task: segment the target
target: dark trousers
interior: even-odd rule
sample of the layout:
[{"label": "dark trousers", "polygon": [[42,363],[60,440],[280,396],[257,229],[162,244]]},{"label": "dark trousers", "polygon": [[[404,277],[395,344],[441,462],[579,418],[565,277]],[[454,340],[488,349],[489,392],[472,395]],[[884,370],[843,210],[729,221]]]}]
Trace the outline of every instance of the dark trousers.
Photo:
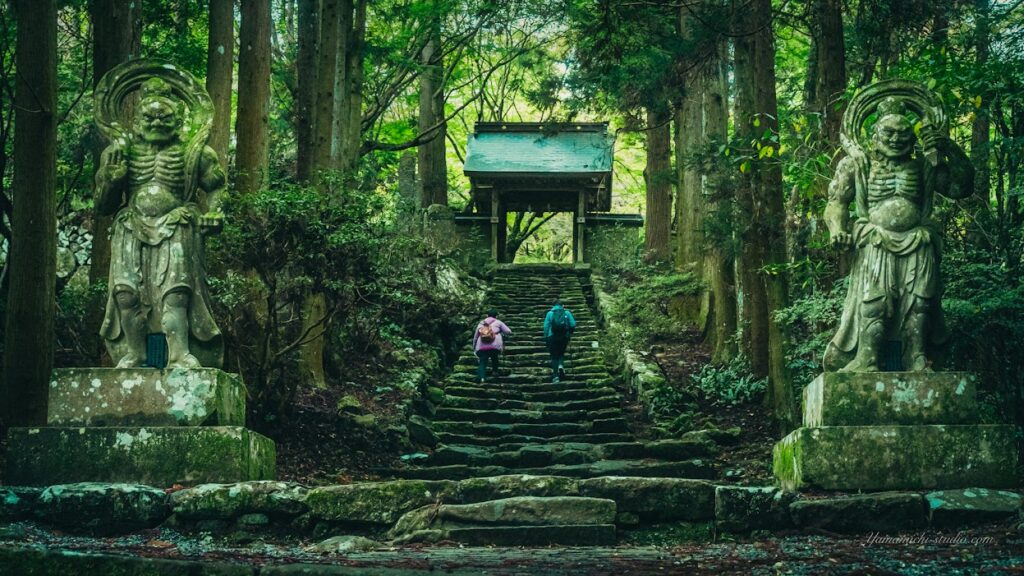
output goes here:
[{"label": "dark trousers", "polygon": [[492,375],[496,376],[498,371],[501,352],[500,350],[480,350],[476,352],[479,361],[478,364],[477,374],[479,380],[484,380],[486,375],[486,370],[488,359],[490,359],[492,370]]},{"label": "dark trousers", "polygon": [[547,339],[547,347],[551,357],[552,376],[558,376],[558,367],[563,366],[564,358],[569,341],[568,337],[560,338],[552,336]]}]

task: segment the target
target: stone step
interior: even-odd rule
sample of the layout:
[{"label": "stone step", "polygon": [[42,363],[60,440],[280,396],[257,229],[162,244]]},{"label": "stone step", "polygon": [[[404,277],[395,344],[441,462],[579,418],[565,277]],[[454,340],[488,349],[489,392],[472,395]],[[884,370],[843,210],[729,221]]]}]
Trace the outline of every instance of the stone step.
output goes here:
[{"label": "stone step", "polygon": [[717,449],[713,446],[703,443],[669,440],[648,443],[628,442],[602,444],[565,442],[505,444],[488,447],[471,444],[444,444],[434,452],[428,464],[438,466],[460,464],[475,466],[500,466],[512,468],[530,468],[560,464],[570,465],[592,463],[605,460],[682,461],[711,456]]},{"label": "stone step", "polygon": [[594,411],[584,410],[552,411],[511,410],[507,409],[495,410],[480,410],[445,407],[437,408],[435,418],[447,421],[476,422],[494,424],[533,424],[575,422],[586,422],[623,416],[620,407],[608,408]]},{"label": "stone step", "polygon": [[553,392],[582,391],[592,392],[596,390],[603,390],[604,386],[595,386],[589,381],[569,378],[560,382],[539,382],[535,380],[530,383],[520,382],[513,385],[498,378],[496,383],[479,384],[472,382],[451,383],[444,388],[447,394],[459,396],[483,397],[510,398],[527,400],[526,394],[544,394]]},{"label": "stone step", "polygon": [[487,437],[440,432],[436,435],[441,443],[452,445],[466,445],[489,446],[497,447],[517,444],[521,445],[554,442],[574,442],[599,444],[608,443],[628,443],[633,439],[629,434],[613,433],[575,434],[547,438],[527,435],[511,435]]},{"label": "stone step", "polygon": [[515,399],[502,399],[446,395],[443,406],[447,407],[480,410],[530,410],[556,412],[556,411],[589,410],[617,407],[621,405],[621,397],[617,395],[601,396],[586,400],[576,400],[564,402],[531,402]]},{"label": "stone step", "polygon": [[510,468],[498,466],[488,466],[478,467],[466,465],[459,465],[398,469],[389,472],[399,477],[410,479],[433,480],[453,480],[514,474],[561,476],[576,478],[593,478],[609,476],[623,477],[712,479],[716,477],[715,469],[709,461],[700,459],[675,462],[631,460],[605,460],[592,463],[569,465],[557,465],[533,468]]},{"label": "stone step", "polygon": [[[537,355],[525,356],[507,355],[501,358],[499,364],[502,369],[509,368],[527,368],[550,367],[550,356],[538,354]],[[604,366],[604,358],[593,353],[585,355],[566,354],[565,362],[581,366]],[[456,366],[477,366],[479,361],[477,355],[463,354],[457,361]]]},{"label": "stone step", "polygon": [[540,424],[524,423],[494,424],[452,421],[435,421],[433,425],[435,432],[446,432],[479,436],[502,436],[512,434],[518,434],[543,437],[547,438],[572,434],[601,433],[620,433],[628,431],[628,427],[624,418],[619,417],[598,420],[583,423],[575,422],[539,423]]},{"label": "stone step", "polygon": [[488,388],[457,386],[459,387],[449,386],[444,390],[449,394],[466,397],[507,399],[520,400],[527,402],[559,402],[591,400],[595,398],[617,394],[613,388],[607,387],[596,387],[592,388],[586,387],[569,390],[559,390],[548,392],[533,392],[525,393],[510,389],[504,390],[499,386]]},{"label": "stone step", "polygon": [[[535,378],[539,377],[543,378],[552,376],[550,367],[536,366],[519,366],[513,370],[506,368],[499,368],[498,377],[498,383],[503,381],[499,377],[508,376],[529,376]],[[566,371],[573,377],[586,379],[592,377],[608,377],[610,374],[604,366],[585,365],[583,366],[570,366],[566,367]],[[466,374],[476,375],[478,369],[477,365],[461,364],[456,364],[453,370]]]}]

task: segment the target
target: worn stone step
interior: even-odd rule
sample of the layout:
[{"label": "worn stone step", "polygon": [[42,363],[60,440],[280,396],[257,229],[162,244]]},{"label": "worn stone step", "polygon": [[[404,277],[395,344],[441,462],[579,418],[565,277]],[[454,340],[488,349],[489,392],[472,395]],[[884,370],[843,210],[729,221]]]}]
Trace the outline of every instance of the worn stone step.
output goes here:
[{"label": "worn stone step", "polygon": [[605,460],[592,463],[571,465],[557,465],[533,468],[510,468],[499,466],[487,466],[477,467],[466,465],[457,465],[399,469],[390,472],[402,478],[430,480],[456,480],[469,478],[516,474],[559,476],[578,478],[591,478],[616,476],[654,478],[659,477],[670,478],[711,479],[716,477],[715,469],[708,460],[694,459],[687,461],[672,462],[633,460]]},{"label": "worn stone step", "polygon": [[[543,378],[552,376],[550,367],[535,367],[521,366],[511,370],[508,368],[499,368],[498,375],[498,382],[502,382],[501,377],[517,376],[538,377]],[[572,377],[579,379],[587,379],[591,377],[606,377],[610,375],[607,369],[603,365],[599,366],[595,365],[571,366],[566,367],[566,372]],[[477,371],[477,365],[458,364],[453,368],[457,371],[466,374],[476,375]]]},{"label": "worn stone step", "polygon": [[454,396],[449,394],[445,398],[443,406],[447,407],[482,410],[530,410],[556,412],[556,411],[589,410],[616,407],[621,406],[621,397],[617,395],[608,395],[585,400],[575,400],[563,402],[529,402],[517,399],[500,399],[485,397]]},{"label": "worn stone step", "polygon": [[[492,398],[508,398],[535,401],[559,401],[563,399],[556,397],[551,399],[534,397],[529,395],[544,394],[550,394],[554,392],[582,392],[587,393],[583,399],[600,395],[607,395],[607,386],[594,386],[589,381],[575,380],[567,380],[556,383],[550,382],[519,383],[512,385],[499,383],[495,384],[489,383],[479,384],[468,382],[447,385],[444,389],[447,395]],[[575,400],[580,399],[578,395],[574,398],[566,398],[563,400]]]},{"label": "worn stone step", "polygon": [[438,436],[439,442],[450,445],[472,445],[497,447],[516,444],[520,445],[553,442],[575,442],[601,444],[614,443],[629,443],[633,438],[628,434],[616,433],[575,434],[546,438],[537,436],[521,435],[512,435],[485,437],[463,434],[439,432]]},{"label": "worn stone step", "polygon": [[435,418],[446,421],[480,422],[497,424],[585,422],[622,416],[622,410],[618,407],[592,411],[588,410],[547,411],[501,409],[495,410],[481,410],[446,407],[437,408]]},{"label": "worn stone step", "polygon": [[553,545],[576,546],[594,546],[613,545],[616,540],[616,526],[612,524],[597,525],[520,526],[458,528],[449,530],[446,539],[468,545],[481,546],[548,546]]},{"label": "worn stone step", "polygon": [[619,433],[627,431],[628,427],[624,417],[596,420],[589,422],[566,422],[533,424],[527,423],[493,424],[451,421],[435,421],[433,425],[435,431],[482,436],[502,436],[512,434],[519,434],[549,438],[555,436],[574,434],[597,433]]},{"label": "worn stone step", "polygon": [[715,452],[715,447],[700,444],[673,440],[646,443],[628,442],[602,444],[575,442],[561,442],[505,444],[490,447],[471,444],[446,444],[439,447],[432,455],[429,464],[438,466],[460,464],[475,466],[502,466],[512,468],[530,468],[562,464],[569,465],[593,463],[600,461],[662,461],[667,462],[686,461],[709,456]]}]

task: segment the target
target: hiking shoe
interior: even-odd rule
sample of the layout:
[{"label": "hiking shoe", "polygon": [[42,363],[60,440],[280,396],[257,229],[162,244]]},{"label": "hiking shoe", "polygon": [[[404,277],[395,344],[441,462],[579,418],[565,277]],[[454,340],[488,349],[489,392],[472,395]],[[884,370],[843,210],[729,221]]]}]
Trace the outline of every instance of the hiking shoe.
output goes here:
[{"label": "hiking shoe", "polygon": [[558,383],[560,382],[560,378],[557,376],[556,376],[552,378],[552,383]]},{"label": "hiking shoe", "polygon": [[563,366],[559,366],[558,369],[558,378],[560,379],[565,377],[565,370]]}]

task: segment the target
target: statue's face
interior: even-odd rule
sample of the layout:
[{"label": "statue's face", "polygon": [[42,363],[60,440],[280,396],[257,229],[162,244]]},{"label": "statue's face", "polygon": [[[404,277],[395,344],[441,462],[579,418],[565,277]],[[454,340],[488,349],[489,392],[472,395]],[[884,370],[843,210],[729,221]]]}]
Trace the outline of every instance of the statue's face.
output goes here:
[{"label": "statue's face", "polygon": [[891,158],[907,157],[912,151],[916,140],[912,125],[906,118],[896,115],[887,115],[878,121],[874,127],[873,143],[876,149],[884,155]]},{"label": "statue's face", "polygon": [[153,143],[165,143],[177,138],[182,126],[182,122],[173,106],[166,102],[159,100],[149,100],[144,102],[139,112],[136,131],[145,141]]}]

